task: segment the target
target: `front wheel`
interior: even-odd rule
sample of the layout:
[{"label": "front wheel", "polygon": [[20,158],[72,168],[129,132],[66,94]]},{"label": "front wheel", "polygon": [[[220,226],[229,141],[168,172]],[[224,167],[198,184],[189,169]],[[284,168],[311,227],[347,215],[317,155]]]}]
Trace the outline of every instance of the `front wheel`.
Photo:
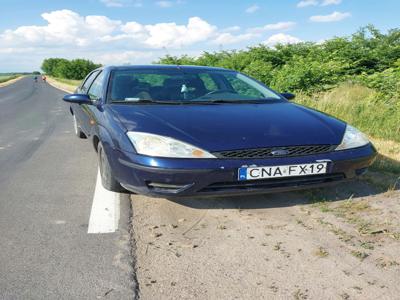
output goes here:
[{"label": "front wheel", "polygon": [[86,138],[85,134],[84,134],[79,126],[75,115],[73,115],[73,120],[74,132],[76,136],[83,139],[84,138]]},{"label": "front wheel", "polygon": [[102,184],[104,188],[110,191],[117,192],[123,192],[124,190],[118,181],[115,179],[113,174],[107,157],[104,151],[104,148],[101,142],[99,142],[97,150],[98,150],[98,154],[99,166]]}]

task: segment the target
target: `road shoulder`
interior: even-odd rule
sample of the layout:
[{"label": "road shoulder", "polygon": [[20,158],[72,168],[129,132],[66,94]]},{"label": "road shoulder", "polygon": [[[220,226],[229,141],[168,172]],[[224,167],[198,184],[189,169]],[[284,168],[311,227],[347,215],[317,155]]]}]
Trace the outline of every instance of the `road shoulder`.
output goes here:
[{"label": "road shoulder", "polygon": [[400,191],[377,192],[365,182],[357,181],[345,187],[335,187],[298,193],[283,193],[266,195],[237,197],[171,200],[150,198],[137,195],[132,196],[134,234],[136,243],[137,272],[140,295],[143,299],[291,299],[395,299],[399,292],[398,281],[400,274],[400,261],[397,254],[400,241],[397,212],[400,207]]},{"label": "road shoulder", "polygon": [[52,86],[67,93],[74,93],[77,87],[73,85],[67,84],[59,81],[54,78],[50,77],[48,77],[47,80],[48,83]]},{"label": "road shoulder", "polygon": [[26,76],[19,76],[19,77],[5,81],[5,82],[0,83],[0,88],[3,87],[10,85],[16,82],[25,77]]}]

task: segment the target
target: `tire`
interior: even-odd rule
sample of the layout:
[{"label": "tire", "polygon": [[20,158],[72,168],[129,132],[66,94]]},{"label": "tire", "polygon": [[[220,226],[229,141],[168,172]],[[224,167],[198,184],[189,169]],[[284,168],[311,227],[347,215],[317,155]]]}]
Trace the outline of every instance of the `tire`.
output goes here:
[{"label": "tire", "polygon": [[98,150],[98,156],[99,166],[102,184],[104,188],[110,191],[117,192],[123,192],[125,191],[118,181],[115,179],[113,174],[106,154],[104,150],[104,148],[101,142],[99,142],[97,150]]},{"label": "tire", "polygon": [[86,137],[86,135],[84,134],[79,126],[75,115],[73,113],[73,120],[74,132],[76,136],[82,139],[85,139]]}]

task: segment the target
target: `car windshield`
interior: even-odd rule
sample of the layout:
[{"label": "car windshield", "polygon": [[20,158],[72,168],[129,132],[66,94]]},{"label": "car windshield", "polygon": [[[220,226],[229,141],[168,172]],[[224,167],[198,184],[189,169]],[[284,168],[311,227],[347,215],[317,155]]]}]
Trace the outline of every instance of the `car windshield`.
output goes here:
[{"label": "car windshield", "polygon": [[239,103],[276,101],[281,99],[276,93],[270,90],[256,81],[238,72],[226,70],[194,68],[153,68],[144,68],[120,70],[112,71],[109,97],[113,103],[172,103],[187,104],[217,102],[215,103],[235,102]]}]

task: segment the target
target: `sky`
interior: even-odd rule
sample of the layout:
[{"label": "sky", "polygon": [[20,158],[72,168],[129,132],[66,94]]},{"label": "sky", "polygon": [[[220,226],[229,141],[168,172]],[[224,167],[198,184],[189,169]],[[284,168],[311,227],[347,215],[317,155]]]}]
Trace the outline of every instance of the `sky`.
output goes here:
[{"label": "sky", "polygon": [[381,32],[400,27],[400,0],[155,0],[0,0],[2,10],[0,20],[0,72],[16,72],[40,70],[42,60],[49,57],[78,58],[86,58],[98,63],[109,65],[150,63],[167,54],[172,55],[188,54],[197,57],[204,51],[243,49],[247,47],[262,44],[272,47],[277,44],[296,43],[303,41],[321,42],[335,36],[348,36],[367,24],[374,24]]}]

